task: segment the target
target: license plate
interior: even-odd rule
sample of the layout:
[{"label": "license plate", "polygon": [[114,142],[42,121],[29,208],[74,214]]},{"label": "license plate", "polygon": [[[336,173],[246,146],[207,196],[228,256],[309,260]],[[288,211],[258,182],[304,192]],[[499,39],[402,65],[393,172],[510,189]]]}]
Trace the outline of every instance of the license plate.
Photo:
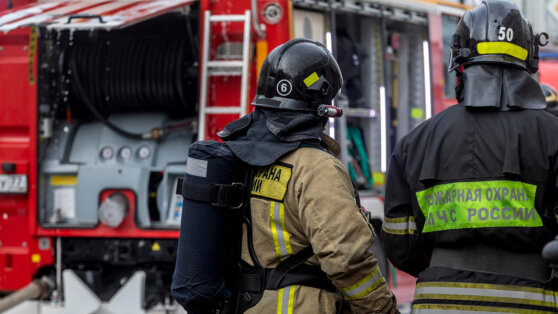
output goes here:
[{"label": "license plate", "polygon": [[0,175],[0,193],[27,193],[27,175]]}]

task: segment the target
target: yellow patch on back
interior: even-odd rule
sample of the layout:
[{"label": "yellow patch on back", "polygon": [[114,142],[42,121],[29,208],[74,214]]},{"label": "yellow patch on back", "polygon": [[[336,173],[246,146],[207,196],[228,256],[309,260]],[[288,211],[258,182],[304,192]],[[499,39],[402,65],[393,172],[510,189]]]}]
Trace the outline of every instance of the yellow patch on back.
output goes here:
[{"label": "yellow patch on back", "polygon": [[288,184],[292,175],[292,166],[288,165],[272,165],[267,167],[259,168],[253,179],[252,186],[251,195],[279,201],[282,201],[286,193]]}]

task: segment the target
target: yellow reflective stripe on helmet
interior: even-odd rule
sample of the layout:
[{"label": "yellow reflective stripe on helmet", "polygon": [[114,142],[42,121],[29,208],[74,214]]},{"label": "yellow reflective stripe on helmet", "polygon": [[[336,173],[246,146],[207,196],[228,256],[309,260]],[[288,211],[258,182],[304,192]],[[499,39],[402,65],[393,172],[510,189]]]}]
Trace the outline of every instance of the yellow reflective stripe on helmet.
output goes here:
[{"label": "yellow reflective stripe on helmet", "polygon": [[319,77],[316,72],[314,72],[311,74],[303,80],[306,86],[308,87],[312,86],[315,82],[319,80]]},{"label": "yellow reflective stripe on helmet", "polygon": [[284,213],[284,204],[280,202],[276,202],[272,201],[270,204],[270,224],[275,247],[277,257],[283,258],[293,253],[290,243],[289,235],[287,231],[285,226]]},{"label": "yellow reflective stripe on helmet", "polygon": [[279,289],[278,294],[278,299],[277,314],[293,314],[294,294],[296,287],[294,284],[293,286],[289,286],[284,288]]},{"label": "yellow reflective stripe on helmet", "polygon": [[363,297],[371,291],[375,289],[380,285],[385,282],[385,280],[380,271],[377,265],[371,274],[370,274],[355,284],[341,290],[344,295],[349,299],[355,299]]},{"label": "yellow reflective stripe on helmet", "polygon": [[478,313],[517,313],[521,314],[538,313],[550,313],[547,311],[542,311],[530,309],[513,308],[507,307],[497,306],[482,306],[468,305],[446,304],[414,304],[412,307],[412,313],[417,314],[423,314],[462,313],[468,311]]},{"label": "yellow reflective stripe on helmet", "polygon": [[528,55],[528,51],[521,47],[512,43],[506,42],[481,42],[477,44],[477,50],[479,54],[503,54],[511,56],[521,60],[525,61]]},{"label": "yellow reflective stripe on helmet", "polygon": [[408,234],[416,234],[416,225],[415,220],[413,216],[408,216],[406,217],[400,217],[396,218],[384,217],[384,222],[382,226],[383,230],[387,233],[399,235]]}]

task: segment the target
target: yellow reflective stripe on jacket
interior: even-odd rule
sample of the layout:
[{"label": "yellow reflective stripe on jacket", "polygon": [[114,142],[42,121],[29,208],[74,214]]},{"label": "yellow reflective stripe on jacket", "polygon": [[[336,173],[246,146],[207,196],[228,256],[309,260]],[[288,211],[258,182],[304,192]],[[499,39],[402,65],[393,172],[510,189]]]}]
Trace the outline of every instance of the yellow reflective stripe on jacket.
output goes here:
[{"label": "yellow reflective stripe on jacket", "polygon": [[547,311],[542,311],[530,309],[513,308],[498,306],[484,306],[468,305],[446,304],[414,304],[412,307],[412,313],[417,314],[460,314],[466,312],[474,312],[475,314],[504,313],[517,313],[521,314],[540,313],[552,313]]},{"label": "yellow reflective stripe on jacket", "polygon": [[482,301],[487,302],[500,302],[512,304],[521,304],[552,307],[556,306],[556,298],[554,292],[538,288],[534,288],[511,285],[478,284],[472,283],[442,282],[425,282],[423,283],[418,283],[415,292],[415,300],[435,299],[450,300]]},{"label": "yellow reflective stripe on jacket", "polygon": [[371,274],[370,274],[355,284],[350,286],[346,288],[341,289],[342,293],[349,299],[355,299],[360,298],[366,295],[371,291],[378,287],[378,286],[386,281],[379,270],[378,266],[376,266]]},{"label": "yellow reflective stripe on jacket", "polygon": [[284,204],[280,202],[276,202],[272,201],[270,204],[270,219],[271,229],[275,246],[276,255],[281,258],[283,258],[289,255],[292,255],[292,249],[290,244],[289,235],[285,227],[284,210]]},{"label": "yellow reflective stripe on jacket", "polygon": [[413,216],[409,216],[405,217],[394,218],[384,217],[384,222],[382,226],[383,230],[387,233],[400,235],[405,234],[416,234],[416,225],[415,220]]},{"label": "yellow reflective stripe on jacket", "polygon": [[296,287],[294,284],[293,286],[289,286],[284,288],[279,289],[278,294],[278,299],[277,314],[292,314],[293,312],[294,294]]}]

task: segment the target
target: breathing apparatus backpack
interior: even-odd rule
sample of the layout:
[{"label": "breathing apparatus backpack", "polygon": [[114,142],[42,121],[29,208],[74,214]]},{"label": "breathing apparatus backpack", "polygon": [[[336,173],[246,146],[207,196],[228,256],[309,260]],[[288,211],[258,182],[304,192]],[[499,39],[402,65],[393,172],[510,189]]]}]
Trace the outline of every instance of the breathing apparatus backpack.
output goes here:
[{"label": "breathing apparatus backpack", "polygon": [[[190,314],[205,313],[242,313],[259,302],[265,290],[282,288],[294,284],[310,286],[331,291],[337,290],[319,267],[303,264],[313,253],[310,246],[281,262],[275,269],[264,269],[258,260],[254,250],[251,231],[250,205],[250,191],[253,173],[253,168],[236,157],[226,144],[214,141],[197,141],[190,146],[185,177],[176,192],[184,197],[183,204],[177,258],[172,284],[172,295]],[[243,261],[241,257],[243,225],[246,225],[248,248],[253,266]]]}]

